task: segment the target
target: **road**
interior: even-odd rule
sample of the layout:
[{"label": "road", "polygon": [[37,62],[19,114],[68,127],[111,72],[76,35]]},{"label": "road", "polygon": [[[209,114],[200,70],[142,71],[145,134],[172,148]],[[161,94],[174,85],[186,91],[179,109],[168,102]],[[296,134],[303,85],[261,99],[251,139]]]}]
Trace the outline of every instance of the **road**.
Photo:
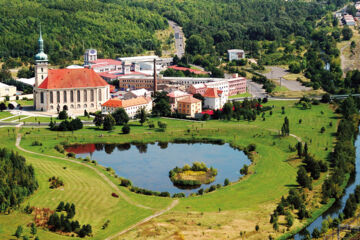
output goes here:
[{"label": "road", "polygon": [[255,98],[263,98],[267,96],[267,94],[263,88],[262,89],[263,85],[261,84],[256,83],[250,80],[248,80],[247,83],[247,88],[249,93]]},{"label": "road", "polygon": [[[311,90],[311,88],[303,86],[300,82],[296,81],[287,80],[283,78],[285,75],[289,74],[289,72],[283,68],[275,66],[271,66],[267,68],[271,69],[271,71],[262,75],[266,76],[269,79],[273,80],[278,83],[285,87],[291,91],[306,91]],[[280,81],[281,79],[281,83]]]},{"label": "road", "polygon": [[181,27],[176,23],[174,21],[168,20],[169,25],[173,28],[174,31],[175,41],[176,55],[180,58],[184,55],[185,51],[185,47],[184,34]]}]

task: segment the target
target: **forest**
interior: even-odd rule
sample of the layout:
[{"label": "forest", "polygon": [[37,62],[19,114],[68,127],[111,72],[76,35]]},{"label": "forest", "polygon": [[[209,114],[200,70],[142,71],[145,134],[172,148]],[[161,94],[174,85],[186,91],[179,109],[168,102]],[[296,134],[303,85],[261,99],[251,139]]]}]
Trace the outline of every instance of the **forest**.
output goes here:
[{"label": "forest", "polygon": [[118,54],[123,56],[141,53],[145,50],[155,50],[161,46],[154,34],[156,30],[164,29],[168,27],[167,21],[157,13],[140,7],[128,6],[120,1],[101,0],[37,0],[33,1],[27,0],[16,0],[12,1],[0,0],[0,57],[22,57],[22,61],[30,61],[37,52],[40,22],[42,26],[45,50],[49,55],[51,64],[63,64],[67,60],[79,59],[86,48],[97,48],[101,57],[108,57],[115,58]]},{"label": "forest", "polygon": [[30,165],[26,165],[25,158],[3,147],[0,151],[0,213],[7,212],[12,208],[18,207],[25,197],[30,195],[38,188],[38,184],[35,178],[34,168]]}]

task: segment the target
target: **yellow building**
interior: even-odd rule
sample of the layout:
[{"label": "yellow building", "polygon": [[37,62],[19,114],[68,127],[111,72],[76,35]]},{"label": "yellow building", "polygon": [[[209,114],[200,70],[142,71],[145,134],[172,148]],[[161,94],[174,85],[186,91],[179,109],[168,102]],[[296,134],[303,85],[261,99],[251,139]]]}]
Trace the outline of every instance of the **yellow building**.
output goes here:
[{"label": "yellow building", "polygon": [[177,107],[178,113],[184,114],[189,116],[194,117],[196,113],[201,113],[202,111],[202,101],[193,97],[194,96],[189,96],[177,101]]}]

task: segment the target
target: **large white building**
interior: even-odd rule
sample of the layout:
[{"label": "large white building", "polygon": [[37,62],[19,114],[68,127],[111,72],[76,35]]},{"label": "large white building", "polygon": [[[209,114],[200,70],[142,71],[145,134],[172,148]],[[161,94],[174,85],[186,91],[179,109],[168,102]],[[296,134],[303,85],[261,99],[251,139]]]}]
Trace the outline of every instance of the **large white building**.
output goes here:
[{"label": "large white building", "polygon": [[0,97],[10,96],[14,96],[16,94],[16,90],[17,90],[15,86],[10,86],[3,83],[0,83]]},{"label": "large white building", "polygon": [[39,111],[55,112],[62,110],[66,105],[70,113],[82,113],[85,109],[90,112],[101,110],[101,104],[107,101],[110,97],[110,87],[107,82],[103,79],[91,69],[49,69],[48,62],[48,57],[44,52],[44,44],[41,33],[38,41],[39,45],[39,52],[35,57],[36,62],[35,71],[34,102],[34,108]]},{"label": "large white building", "polygon": [[238,49],[231,49],[229,50],[228,51],[228,55],[229,61],[237,60],[242,59],[246,58],[245,57],[245,53],[244,50]]}]

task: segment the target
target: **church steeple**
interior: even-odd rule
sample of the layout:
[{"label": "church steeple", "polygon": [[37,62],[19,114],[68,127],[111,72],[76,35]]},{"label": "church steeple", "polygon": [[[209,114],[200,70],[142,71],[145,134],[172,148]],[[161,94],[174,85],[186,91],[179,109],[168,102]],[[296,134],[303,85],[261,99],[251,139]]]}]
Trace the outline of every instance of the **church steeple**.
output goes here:
[{"label": "church steeple", "polygon": [[40,33],[38,42],[39,46],[39,52],[40,53],[36,54],[35,59],[37,61],[48,61],[48,57],[44,52],[44,42],[42,37],[41,24],[40,27]]}]

